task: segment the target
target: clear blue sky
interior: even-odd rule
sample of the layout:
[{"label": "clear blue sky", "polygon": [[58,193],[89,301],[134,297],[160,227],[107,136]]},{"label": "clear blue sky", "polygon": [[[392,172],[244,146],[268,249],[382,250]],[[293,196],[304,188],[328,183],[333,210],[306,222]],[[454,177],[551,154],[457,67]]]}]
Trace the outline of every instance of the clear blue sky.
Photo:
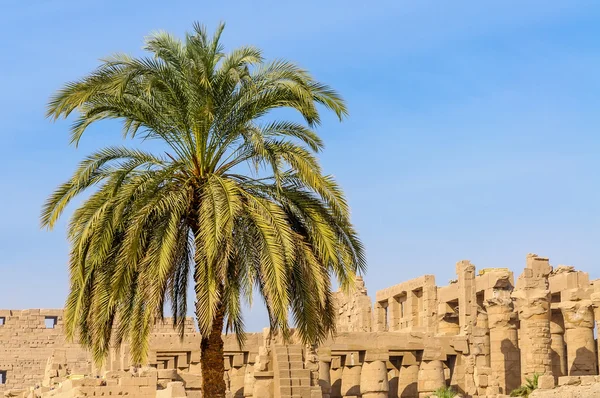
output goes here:
[{"label": "clear blue sky", "polygon": [[[181,35],[196,19],[212,28],[222,19],[228,23],[223,39],[228,49],[247,43],[263,48],[268,58],[283,57],[297,62],[342,93],[350,106],[351,117],[341,124],[328,116],[319,131],[327,144],[321,160],[325,171],[335,175],[347,193],[356,224],[367,249],[369,268],[365,281],[372,297],[377,290],[426,273],[434,274],[441,286],[454,276],[454,262],[468,258],[479,267],[508,267],[520,272],[528,251],[550,257],[552,264],[572,264],[599,278],[600,206],[600,3],[592,1],[348,1],[236,1],[222,2],[130,0],[122,1],[4,0],[0,17],[0,107],[2,163],[0,179],[0,308],[62,307],[67,288],[65,221],[54,232],[40,231],[38,219],[42,203],[55,186],[67,178],[79,160],[95,148],[119,142],[118,126],[104,123],[91,131],[78,150],[68,146],[68,121],[53,124],[43,118],[47,98],[65,82],[82,76],[98,64],[98,59],[117,51],[139,54],[144,35],[161,28]],[[266,324],[264,312],[258,307],[247,315],[248,330],[258,330]]]}]

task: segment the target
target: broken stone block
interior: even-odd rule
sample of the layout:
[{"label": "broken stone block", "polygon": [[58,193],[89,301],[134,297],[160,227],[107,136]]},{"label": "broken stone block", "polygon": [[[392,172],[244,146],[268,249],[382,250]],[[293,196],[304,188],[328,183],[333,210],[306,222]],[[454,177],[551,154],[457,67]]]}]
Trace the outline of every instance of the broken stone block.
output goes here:
[{"label": "broken stone block", "polygon": [[555,381],[554,376],[550,375],[543,375],[538,377],[538,388],[541,389],[551,389],[555,387]]}]

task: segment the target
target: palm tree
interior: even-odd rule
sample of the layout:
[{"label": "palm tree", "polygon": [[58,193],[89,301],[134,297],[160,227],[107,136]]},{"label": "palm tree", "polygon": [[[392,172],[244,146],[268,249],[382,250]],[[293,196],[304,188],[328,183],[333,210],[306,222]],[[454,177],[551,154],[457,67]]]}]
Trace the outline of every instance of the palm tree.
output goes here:
[{"label": "palm tree", "polygon": [[[174,326],[182,333],[188,308],[186,298],[190,275],[195,289],[195,313],[202,338],[200,355],[205,397],[225,397],[222,330],[237,332],[239,343],[244,344],[243,301],[250,302],[255,289],[265,301],[272,330],[289,338],[292,320],[303,342],[318,343],[334,332],[335,319],[330,280],[333,276],[343,288],[352,288],[356,274],[365,270],[362,245],[349,219],[349,210],[342,192],[332,177],[323,175],[315,155],[322,149],[322,141],[313,129],[320,123],[319,105],[334,112],[340,120],[348,113],[343,101],[334,90],[314,80],[308,72],[284,60],[265,62],[257,48],[244,46],[225,55],[219,40],[224,26],[220,25],[212,38],[200,24],[182,41],[162,31],[147,39],[145,49],[153,56],[140,58],[118,55],[105,60],[95,71],[78,81],[66,84],[49,102],[48,116],[56,120],[77,111],[80,115],[71,127],[71,143],[77,145],[89,125],[105,119],[121,119],[124,137],[160,140],[165,152],[156,153],[116,146],[102,149],[84,159],[71,178],[49,197],[42,211],[42,226],[52,229],[71,200],[94,187],[91,194],[73,214],[68,227],[70,246],[70,292],[66,301],[65,322],[68,337],[77,336],[92,352],[97,363],[104,360],[111,345],[129,341],[133,363],[146,362],[149,333],[155,322],[163,318],[164,307],[170,303]],[[304,123],[274,119],[270,111],[282,108],[292,109],[300,114]]]}]

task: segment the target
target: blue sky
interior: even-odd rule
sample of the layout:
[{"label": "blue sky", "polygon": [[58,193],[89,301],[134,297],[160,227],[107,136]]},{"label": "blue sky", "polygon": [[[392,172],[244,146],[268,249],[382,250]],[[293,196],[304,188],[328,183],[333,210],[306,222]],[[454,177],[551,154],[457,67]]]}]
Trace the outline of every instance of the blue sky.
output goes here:
[{"label": "blue sky", "polygon": [[[365,279],[371,296],[380,289],[426,273],[434,274],[441,286],[454,276],[454,262],[467,258],[479,267],[509,267],[520,273],[528,251],[550,257],[552,264],[572,264],[599,279],[597,246],[600,241],[600,134],[600,41],[600,3],[589,1],[349,1],[246,1],[216,2],[180,1],[118,1],[4,0],[0,20],[0,105],[2,164],[0,173],[0,308],[62,307],[67,289],[65,219],[54,232],[41,231],[38,219],[42,203],[50,192],[69,175],[79,160],[96,148],[120,142],[118,126],[108,123],[93,128],[77,150],[68,146],[68,122],[51,123],[43,117],[47,98],[65,82],[82,76],[98,64],[98,59],[118,51],[140,55],[143,37],[160,28],[180,35],[198,20],[213,29],[221,19],[228,24],[223,39],[228,49],[247,43],[261,47],[268,58],[283,57],[298,63],[341,92],[350,107],[350,117],[341,124],[329,115],[319,130],[327,145],[321,159],[326,172],[334,174],[345,190],[352,207],[353,219],[366,246],[369,268]],[[248,330],[258,330],[267,323],[259,305],[247,313]]]}]

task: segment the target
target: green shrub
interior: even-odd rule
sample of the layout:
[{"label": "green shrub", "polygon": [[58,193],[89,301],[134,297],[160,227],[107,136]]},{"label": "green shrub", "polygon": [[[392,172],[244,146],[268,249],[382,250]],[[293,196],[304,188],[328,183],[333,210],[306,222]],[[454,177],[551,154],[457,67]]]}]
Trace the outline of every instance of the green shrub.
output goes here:
[{"label": "green shrub", "polygon": [[538,388],[538,381],[540,374],[534,373],[532,378],[526,378],[526,384],[525,384],[514,390],[510,394],[511,397],[522,397],[527,398],[534,390]]},{"label": "green shrub", "polygon": [[457,392],[455,392],[452,388],[448,387],[441,387],[434,391],[433,395],[430,397],[443,398],[453,398],[457,396]]}]

